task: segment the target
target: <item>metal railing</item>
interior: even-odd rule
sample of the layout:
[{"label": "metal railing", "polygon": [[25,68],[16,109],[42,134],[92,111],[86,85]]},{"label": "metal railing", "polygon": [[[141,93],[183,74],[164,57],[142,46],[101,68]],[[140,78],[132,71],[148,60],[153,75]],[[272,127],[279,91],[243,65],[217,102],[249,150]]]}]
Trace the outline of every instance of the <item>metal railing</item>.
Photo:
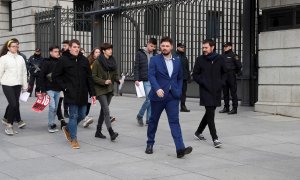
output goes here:
[{"label": "metal railing", "polygon": [[[159,39],[164,36],[170,36],[175,42],[175,49],[178,42],[185,43],[187,47],[186,52],[190,62],[190,68],[192,69],[195,58],[201,54],[201,42],[207,38],[211,38],[215,40],[217,44],[216,48],[217,52],[221,53],[224,42],[229,41],[233,42],[236,53],[242,56],[242,24],[241,19],[243,11],[243,0],[123,0],[119,1],[111,0],[95,1],[94,8],[70,9],[63,9],[59,6],[56,6],[52,9],[36,13],[36,24],[37,46],[46,52],[49,46],[55,44],[59,46],[62,40],[75,38],[81,41],[83,47],[88,53],[94,46],[98,46],[104,42],[109,42],[114,44],[114,54],[119,62],[120,72],[129,76],[129,78],[133,76],[133,64],[136,50],[144,46],[150,37],[155,37]],[[100,32],[93,32],[96,30]]]}]

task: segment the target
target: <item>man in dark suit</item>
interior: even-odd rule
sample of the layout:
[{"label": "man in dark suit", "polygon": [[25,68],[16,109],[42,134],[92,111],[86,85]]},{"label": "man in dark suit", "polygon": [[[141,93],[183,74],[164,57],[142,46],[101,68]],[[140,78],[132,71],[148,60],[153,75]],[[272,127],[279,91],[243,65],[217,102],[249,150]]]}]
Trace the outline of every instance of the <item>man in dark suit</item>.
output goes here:
[{"label": "man in dark suit", "polygon": [[182,158],[183,156],[192,152],[192,147],[185,148],[185,146],[183,142],[181,130],[179,122],[179,101],[181,96],[183,79],[182,74],[182,70],[181,63],[178,57],[173,57],[171,53],[173,46],[173,41],[169,37],[165,37],[161,39],[160,46],[162,54],[155,56],[153,56],[150,60],[148,75],[149,80],[151,84],[151,90],[149,94],[149,97],[151,105],[151,114],[148,127],[147,136],[148,137],[147,146],[145,153],[149,154],[153,154],[153,146],[155,142],[155,134],[157,130],[158,123],[162,112],[165,109],[168,118],[169,124],[174,142],[175,142],[177,154],[177,158]]},{"label": "man in dark suit", "polygon": [[205,107],[206,111],[204,116],[194,136],[200,140],[206,140],[202,134],[207,124],[215,147],[218,148],[222,145],[218,138],[215,126],[214,117],[215,119],[215,110],[217,106],[221,106],[221,95],[222,87],[225,83],[226,75],[227,70],[225,66],[225,62],[223,57],[215,52],[215,43],[212,39],[207,39],[202,42],[203,55],[199,56],[196,60],[193,71],[193,79],[199,84],[200,94],[200,105]]}]

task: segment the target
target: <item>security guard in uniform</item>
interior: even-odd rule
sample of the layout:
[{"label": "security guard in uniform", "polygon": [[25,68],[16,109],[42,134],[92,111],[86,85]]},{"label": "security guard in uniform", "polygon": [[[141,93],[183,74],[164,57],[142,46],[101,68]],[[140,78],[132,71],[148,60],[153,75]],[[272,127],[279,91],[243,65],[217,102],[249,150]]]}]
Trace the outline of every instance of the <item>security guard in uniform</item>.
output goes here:
[{"label": "security guard in uniform", "polygon": [[191,77],[189,67],[189,62],[185,52],[186,51],[186,47],[185,44],[181,43],[178,43],[177,45],[177,49],[176,54],[179,58],[181,62],[182,66],[183,78],[183,83],[182,90],[180,112],[190,112],[189,108],[188,110],[185,104],[186,100],[186,95],[188,83],[192,82],[191,81]]},{"label": "security guard in uniform", "polygon": [[[241,61],[238,55],[233,52],[232,47],[232,42],[226,42],[223,47],[224,47],[224,53],[221,55],[224,57],[227,70],[228,70],[225,87],[224,85],[223,90],[224,102],[225,104],[223,110],[219,111],[219,113],[237,114],[238,101],[237,94],[237,89],[236,74],[240,75],[242,66]],[[229,106],[229,91],[232,98],[232,108],[230,111]]]}]

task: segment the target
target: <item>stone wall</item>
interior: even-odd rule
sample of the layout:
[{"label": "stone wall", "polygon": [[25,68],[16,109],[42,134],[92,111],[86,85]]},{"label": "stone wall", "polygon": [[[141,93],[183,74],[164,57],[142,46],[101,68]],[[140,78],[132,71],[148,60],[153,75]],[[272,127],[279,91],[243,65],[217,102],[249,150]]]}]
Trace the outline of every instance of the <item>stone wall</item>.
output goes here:
[{"label": "stone wall", "polygon": [[[20,51],[24,53],[28,57],[33,54],[35,47],[35,12],[39,10],[43,10],[43,9],[52,7],[56,5],[56,0],[36,0],[32,1],[28,0],[12,0],[12,31],[9,31],[9,27],[8,6],[7,2],[0,1],[0,8],[1,12],[0,21],[0,46],[6,41],[14,37],[20,41]],[[62,7],[67,7],[73,8],[73,0],[60,0],[59,3]]]},{"label": "stone wall", "polygon": [[[255,105],[255,111],[265,112],[295,117],[300,117],[300,45],[300,41],[298,41],[296,37],[300,37],[300,29],[291,29],[289,30],[281,30],[277,31],[261,32],[259,36],[259,78],[258,97],[258,101]],[[261,0],[261,8],[276,8],[288,5],[300,4],[299,0],[276,0]]]}]

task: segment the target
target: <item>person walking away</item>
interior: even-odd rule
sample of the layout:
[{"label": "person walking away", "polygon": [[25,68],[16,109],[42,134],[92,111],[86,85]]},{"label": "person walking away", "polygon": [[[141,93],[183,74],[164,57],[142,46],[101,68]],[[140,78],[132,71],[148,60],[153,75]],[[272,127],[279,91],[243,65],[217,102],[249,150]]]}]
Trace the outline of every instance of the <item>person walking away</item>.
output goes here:
[{"label": "person walking away", "polygon": [[[240,75],[242,66],[241,61],[238,55],[233,52],[232,47],[232,42],[226,42],[223,47],[224,51],[222,55],[223,56],[225,60],[225,64],[228,72],[227,74],[225,86],[224,85],[223,90],[224,106],[223,110],[219,111],[219,113],[237,114],[238,101],[237,94],[237,86],[236,75]],[[229,100],[229,91],[232,98],[232,108],[230,111]]]},{"label": "person walking away", "polygon": [[13,124],[20,109],[19,104],[19,99],[21,91],[27,91],[28,87],[27,80],[27,74],[26,65],[24,60],[22,56],[18,55],[18,51],[19,45],[17,41],[13,40],[8,40],[3,46],[0,53],[0,81],[5,96],[8,102],[9,108],[8,106],[7,117],[8,123],[5,128],[5,133],[8,135],[14,135]]},{"label": "person walking away", "polygon": [[86,110],[86,106],[88,102],[88,93],[92,98],[94,103],[96,99],[92,76],[91,75],[91,70],[89,66],[87,58],[79,51],[80,47],[80,42],[75,39],[69,41],[69,51],[64,52],[63,56],[60,57],[57,64],[55,69],[52,74],[53,81],[59,85],[62,90],[63,88],[65,102],[69,105],[69,121],[67,125],[62,128],[67,140],[71,143],[71,147],[74,149],[79,149],[80,147],[77,138],[77,125],[85,116]]},{"label": "person walking away", "polygon": [[137,51],[134,64],[134,74],[135,86],[139,86],[141,81],[143,82],[146,98],[137,115],[136,119],[139,126],[143,126],[144,125],[143,121],[143,117],[146,110],[147,110],[146,119],[146,124],[148,124],[150,116],[151,116],[151,110],[150,101],[148,96],[151,89],[151,87],[150,83],[148,79],[148,68],[150,60],[151,57],[156,55],[157,54],[155,50],[156,49],[157,41],[155,38],[150,38],[148,41],[147,46]]},{"label": "person walking away", "polygon": [[194,135],[197,139],[202,140],[206,140],[202,134],[206,126],[208,125],[211,136],[215,147],[217,148],[221,147],[222,143],[218,139],[215,124],[215,110],[217,106],[221,106],[221,96],[222,86],[224,85],[226,76],[226,70],[225,63],[223,57],[215,52],[215,43],[212,39],[207,39],[202,42],[202,46],[203,54],[197,58],[194,66],[192,75],[194,80],[199,84],[200,94],[200,106],[205,106],[205,113]]}]

